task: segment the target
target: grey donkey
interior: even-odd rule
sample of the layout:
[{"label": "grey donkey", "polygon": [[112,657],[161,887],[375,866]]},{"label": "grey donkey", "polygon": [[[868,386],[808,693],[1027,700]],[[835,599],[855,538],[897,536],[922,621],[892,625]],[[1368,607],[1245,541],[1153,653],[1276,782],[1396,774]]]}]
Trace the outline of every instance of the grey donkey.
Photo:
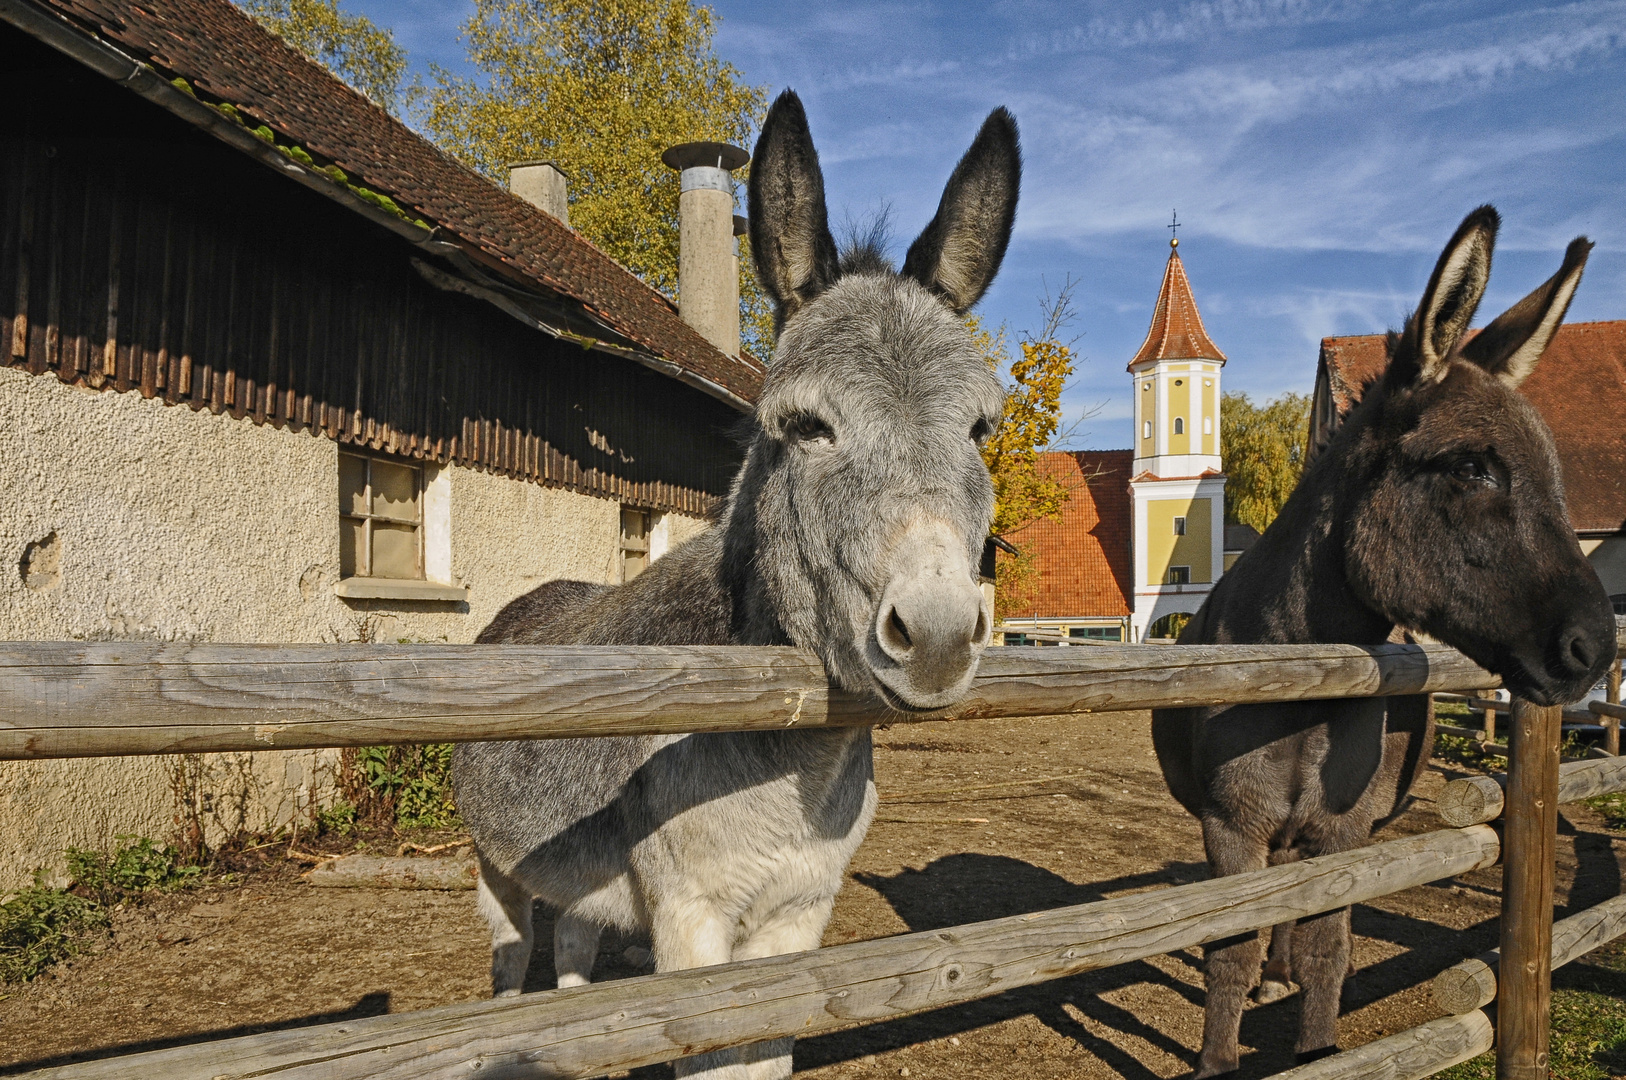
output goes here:
[{"label": "grey donkey", "polygon": [[[1003,389],[973,347],[960,317],[984,293],[1002,261],[1013,224],[1021,170],[1016,124],[1003,108],[991,114],[949,180],[937,211],[896,273],[874,249],[839,253],[828,227],[822,175],[802,104],[789,90],[773,104],[757,144],[748,192],[751,246],[760,282],[776,303],[779,339],[753,418],[746,458],[714,525],[620,587],[556,580],[508,604],[479,637],[480,642],[594,645],[797,645],[817,652],[834,684],[907,712],[946,708],[966,693],[992,628],[975,573],[993,511],[991,482],[978,449],[1002,417]],[[518,994],[532,949],[531,899],[555,905],[554,962],[560,987],[587,983],[603,926],[648,931],[658,971],[681,969],[818,948],[846,867],[872,820],[876,799],[869,728],[463,744],[454,755],[455,798],[481,855],[478,902],[492,929],[494,993]],[[678,1076],[760,1080],[791,1075],[791,1038],[680,1059]]]},{"label": "grey donkey", "polygon": [[[1576,239],[1555,276],[1476,334],[1465,333],[1487,285],[1498,216],[1488,205],[1469,214],[1447,245],[1404,332],[1390,335],[1388,367],[1316,455],[1274,523],[1222,579],[1178,639],[1183,643],[1382,643],[1398,630],[1419,631],[1454,646],[1494,673],[1517,695],[1543,705],[1573,700],[1594,684],[1616,652],[1611,603],[1570,528],[1558,462],[1548,428],[1516,388],[1541,358],[1579,285],[1590,243]],[[1153,740],[1170,791],[1201,823],[1210,866],[1219,876],[1359,847],[1382,821],[1400,810],[1433,745],[1426,698],[1398,697],[1153,711]],[[1350,910],[1345,908],[1274,929],[1260,1000],[1284,997],[1290,977],[1302,984],[1297,1051],[1306,1060],[1334,1051],[1341,991],[1350,962]],[[1196,1076],[1209,1077],[1237,1068],[1239,1024],[1247,993],[1261,977],[1258,936],[1249,934],[1208,947],[1205,1030]]]}]

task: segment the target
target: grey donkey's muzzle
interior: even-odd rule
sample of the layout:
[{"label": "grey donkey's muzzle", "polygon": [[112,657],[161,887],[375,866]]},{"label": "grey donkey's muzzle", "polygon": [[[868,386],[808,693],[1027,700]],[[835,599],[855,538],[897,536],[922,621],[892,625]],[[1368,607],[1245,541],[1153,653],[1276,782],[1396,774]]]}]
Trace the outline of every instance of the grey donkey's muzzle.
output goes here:
[{"label": "grey donkey's muzzle", "polygon": [[885,690],[890,703],[914,710],[931,710],[950,706],[966,693],[991,634],[992,614],[973,573],[963,537],[947,522],[922,518],[909,527],[890,553],[891,575],[876,612],[865,652],[872,674]]}]

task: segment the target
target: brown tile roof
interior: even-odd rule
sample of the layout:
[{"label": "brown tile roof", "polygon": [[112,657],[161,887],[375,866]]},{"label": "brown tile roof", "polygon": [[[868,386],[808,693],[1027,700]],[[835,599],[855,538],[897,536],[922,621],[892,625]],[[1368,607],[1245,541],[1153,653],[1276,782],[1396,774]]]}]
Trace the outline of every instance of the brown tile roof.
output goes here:
[{"label": "brown tile roof", "polygon": [[422,217],[511,279],[572,299],[613,330],[652,352],[752,402],[761,388],[762,372],[753,362],[725,356],[680,319],[670,302],[554,218],[470,171],[250,19],[228,0],[37,0],[67,18],[80,31],[113,42],[120,50],[241,110],[312,153],[337,163],[355,183],[391,197],[412,217]]},{"label": "brown tile roof", "polygon": [[[1520,388],[1551,428],[1561,459],[1572,525],[1581,532],[1615,532],[1626,528],[1626,421],[1626,320],[1561,325],[1542,360]],[[1323,338],[1319,361],[1339,416],[1359,401],[1362,389],[1382,372],[1386,362],[1384,335]]]},{"label": "brown tile roof", "polygon": [[1059,521],[1038,521],[1008,538],[1021,549],[1035,552],[1039,576],[1033,596],[1036,609],[1012,614],[1016,617],[1119,617],[1129,615],[1132,573],[1130,539],[1131,511],[1128,481],[1133,454],[1130,450],[1055,452],[1040,455],[1040,469],[1047,475],[1060,478],[1072,492]]},{"label": "brown tile roof", "polygon": [[1146,338],[1128,367],[1133,371],[1134,365],[1153,360],[1182,359],[1210,359],[1224,363],[1227,359],[1207,335],[1194,299],[1187,276],[1177,250],[1171,249],[1151,324]]}]

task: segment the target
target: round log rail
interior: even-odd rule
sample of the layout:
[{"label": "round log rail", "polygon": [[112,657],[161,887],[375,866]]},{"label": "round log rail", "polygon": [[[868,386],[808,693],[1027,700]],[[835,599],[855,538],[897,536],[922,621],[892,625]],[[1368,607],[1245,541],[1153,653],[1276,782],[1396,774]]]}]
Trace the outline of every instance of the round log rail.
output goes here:
[{"label": "round log rail", "polygon": [[403,1080],[411,1078],[586,1078],[743,1043],[790,1035],[803,1036],[978,999],[1021,987],[1162,954],[1374,898],[1492,865],[1501,851],[1494,829],[1477,826],[1430,833],[1239,875],[1071,907],[799,953],[494,1000],[203,1043],[29,1073],[34,1080],[121,1080],[134,1076],[187,1080]]},{"label": "round log rail", "polygon": [[[1444,786],[1436,803],[1436,812],[1447,825],[1459,827],[1493,821],[1504,812],[1506,773],[1493,773],[1455,779]],[[1626,791],[1626,756],[1561,763],[1558,772],[1558,804],[1570,803],[1600,795]]]},{"label": "round log rail", "polygon": [[[1626,934],[1626,894],[1602,902],[1577,914],[1554,923],[1552,929],[1551,967],[1556,969]],[[1496,971],[1500,961],[1500,949],[1458,963],[1435,976],[1431,988],[1431,996],[1436,1005],[1448,1013],[1461,1014],[1482,1008],[1495,1000],[1497,989]]]},{"label": "round log rail", "polygon": [[872,699],[834,690],[814,654],[787,647],[553,647],[469,645],[259,645],[0,642],[0,760],[332,747],[404,743],[757,730],[996,717],[1022,717],[1182,706],[1374,696],[1478,688],[1496,680],[1459,653],[1442,646],[1391,645],[1213,646],[989,649],[966,700],[952,709],[927,715],[887,711]]},{"label": "round log rail", "polygon": [[1417,1080],[1478,1056],[1493,1047],[1495,1033],[1492,1024],[1483,1012],[1475,1011],[1460,1015],[1449,1016],[1274,1075],[1270,1080]]}]

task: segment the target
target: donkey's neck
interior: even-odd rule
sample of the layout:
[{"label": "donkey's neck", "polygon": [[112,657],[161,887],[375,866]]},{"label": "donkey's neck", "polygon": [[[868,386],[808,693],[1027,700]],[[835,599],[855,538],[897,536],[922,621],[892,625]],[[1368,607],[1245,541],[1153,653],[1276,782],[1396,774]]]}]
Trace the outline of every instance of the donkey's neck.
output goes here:
[{"label": "donkey's neck", "polygon": [[1333,469],[1324,467],[1308,475],[1252,550],[1221,578],[1202,615],[1201,640],[1217,642],[1305,644],[1314,643],[1376,644],[1385,641],[1394,624],[1362,602],[1351,587],[1346,574],[1345,546],[1349,541],[1337,519]]}]

